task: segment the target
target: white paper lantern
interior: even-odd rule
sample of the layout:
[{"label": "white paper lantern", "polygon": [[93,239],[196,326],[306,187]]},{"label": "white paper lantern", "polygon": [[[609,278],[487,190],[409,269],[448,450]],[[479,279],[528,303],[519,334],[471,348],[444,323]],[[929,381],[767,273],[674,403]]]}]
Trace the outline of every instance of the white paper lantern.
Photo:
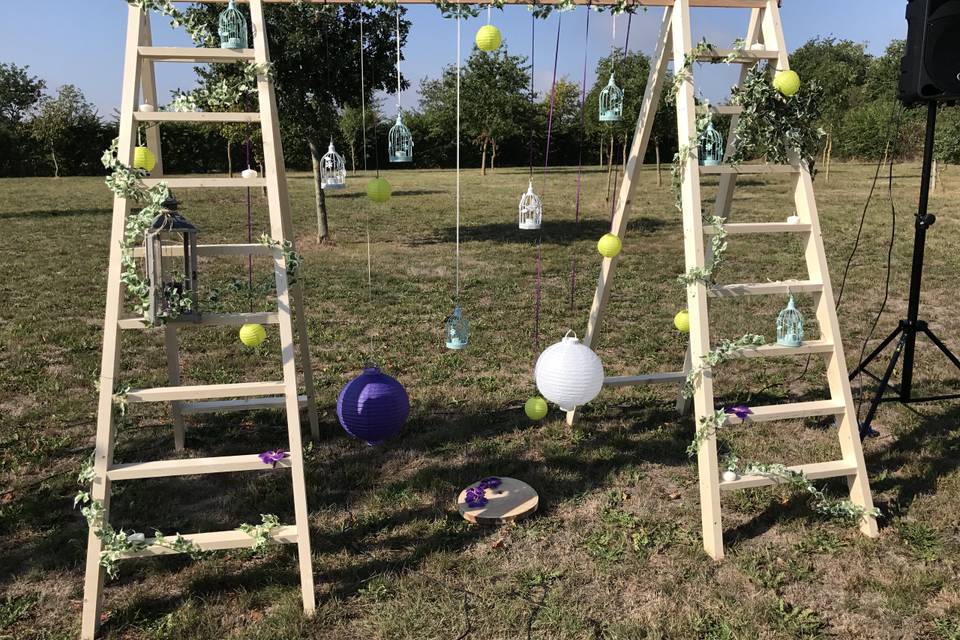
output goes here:
[{"label": "white paper lantern", "polygon": [[143,113],[151,113],[155,111],[154,105],[148,103],[144,103],[139,106],[139,111]]},{"label": "white paper lantern", "polygon": [[790,224],[799,224],[800,220],[800,217],[796,215],[792,215],[787,218],[787,223]]},{"label": "white paper lantern", "polygon": [[537,388],[543,397],[559,406],[562,410],[569,411],[594,399],[602,389],[604,378],[603,366],[599,357],[588,347],[582,344],[571,331],[559,342],[552,345],[541,353],[535,367],[535,377]]},{"label": "white paper lantern", "polygon": [[241,177],[244,179],[254,179],[258,177],[258,172],[252,168],[248,168],[241,172]]}]

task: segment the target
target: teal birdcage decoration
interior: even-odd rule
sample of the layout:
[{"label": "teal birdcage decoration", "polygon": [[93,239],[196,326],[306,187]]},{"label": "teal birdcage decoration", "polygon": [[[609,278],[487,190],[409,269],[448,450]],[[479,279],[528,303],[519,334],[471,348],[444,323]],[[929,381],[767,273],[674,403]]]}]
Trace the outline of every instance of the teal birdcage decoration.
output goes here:
[{"label": "teal birdcage decoration", "polygon": [[390,130],[388,136],[389,160],[395,163],[401,163],[412,162],[413,147],[414,145],[410,130],[405,126],[402,120],[402,114],[398,112],[395,125]]},{"label": "teal birdcage decoration", "polygon": [[222,49],[243,49],[248,47],[248,26],[247,21],[244,16],[237,7],[235,0],[230,0],[227,8],[220,14],[218,31]]},{"label": "teal birdcage decoration", "polygon": [[803,317],[799,310],[796,309],[794,297],[791,294],[787,306],[780,313],[777,320],[777,343],[782,346],[793,347],[799,347],[802,343],[804,335],[803,330]]},{"label": "teal birdcage decoration", "polygon": [[602,122],[617,122],[621,120],[623,109],[624,95],[624,91],[615,84],[614,75],[611,73],[608,83],[605,88],[601,91],[599,98],[599,120]]},{"label": "teal birdcage decoration", "polygon": [[719,166],[722,162],[724,158],[724,142],[720,133],[715,129],[711,120],[705,129],[700,133],[699,140],[699,164],[702,166]]},{"label": "teal birdcage decoration", "polygon": [[467,347],[469,342],[469,324],[468,320],[464,318],[460,307],[456,306],[453,311],[445,320],[445,332],[446,348],[453,350],[461,350]]}]

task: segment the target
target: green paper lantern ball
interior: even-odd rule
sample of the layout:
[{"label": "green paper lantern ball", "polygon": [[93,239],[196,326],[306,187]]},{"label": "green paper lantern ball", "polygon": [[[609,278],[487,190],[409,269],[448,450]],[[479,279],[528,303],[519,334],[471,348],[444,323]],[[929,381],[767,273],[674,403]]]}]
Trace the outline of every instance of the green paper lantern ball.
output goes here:
[{"label": "green paper lantern ball", "polygon": [[620,239],[617,235],[611,233],[607,233],[598,240],[597,247],[599,253],[606,258],[615,258],[621,251],[622,247],[622,243]]},{"label": "green paper lantern ball", "polygon": [[778,71],[774,78],[773,83],[774,88],[786,97],[791,97],[797,94],[800,88],[801,81],[799,76],[794,70]]},{"label": "green paper lantern ball", "polygon": [[528,418],[535,421],[543,419],[548,414],[548,406],[546,400],[539,396],[534,396],[527,400],[524,407],[525,412]]},{"label": "green paper lantern ball", "polygon": [[684,309],[677,313],[674,319],[675,328],[682,333],[689,333],[690,329],[690,319],[688,310]]},{"label": "green paper lantern ball", "polygon": [[242,343],[247,347],[254,348],[263,343],[267,336],[266,330],[262,325],[253,323],[243,324],[239,332],[239,337]]},{"label": "green paper lantern ball", "polygon": [[498,28],[492,25],[485,25],[478,30],[475,37],[475,42],[478,48],[483,51],[493,51],[497,49],[501,46],[502,40],[501,34]]},{"label": "green paper lantern ball", "polygon": [[141,169],[149,173],[153,170],[156,165],[157,161],[156,157],[148,147],[144,146],[137,146],[135,149],[134,156],[133,167],[137,169]]},{"label": "green paper lantern ball", "polygon": [[373,202],[380,203],[385,203],[391,198],[391,185],[385,178],[376,178],[368,182],[367,187],[367,195]]}]

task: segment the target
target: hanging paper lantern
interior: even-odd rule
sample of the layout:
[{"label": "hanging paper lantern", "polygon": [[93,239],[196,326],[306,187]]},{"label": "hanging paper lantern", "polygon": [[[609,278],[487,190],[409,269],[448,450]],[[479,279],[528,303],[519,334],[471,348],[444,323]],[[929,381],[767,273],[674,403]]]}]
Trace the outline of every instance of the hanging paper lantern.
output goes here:
[{"label": "hanging paper lantern", "polygon": [[561,341],[552,345],[541,353],[535,367],[535,377],[538,390],[547,400],[556,404],[564,411],[569,411],[594,399],[602,389],[604,378],[603,367],[599,357],[588,347],[582,344],[576,336],[569,332]]},{"label": "hanging paper lantern", "polygon": [[689,333],[690,329],[690,319],[688,310],[684,309],[677,313],[674,319],[675,328],[682,333]]},{"label": "hanging paper lantern", "polygon": [[155,106],[149,103],[144,103],[138,106],[139,112],[146,113],[151,113],[155,111]]},{"label": "hanging paper lantern", "polygon": [[244,179],[254,179],[258,177],[258,172],[252,168],[248,168],[241,172],[241,177]]},{"label": "hanging paper lantern", "polygon": [[786,97],[793,97],[799,90],[801,82],[798,74],[794,70],[778,71],[774,77],[773,84],[774,88]]},{"label": "hanging paper lantern", "polygon": [[480,28],[476,34],[475,38],[475,42],[478,48],[483,51],[493,51],[499,48],[502,42],[501,33],[497,27],[488,24]]},{"label": "hanging paper lantern", "polygon": [[539,396],[534,396],[527,400],[524,406],[525,413],[530,420],[538,421],[544,418],[548,412],[548,406],[546,400]]},{"label": "hanging paper lantern", "polygon": [[367,187],[367,195],[373,202],[380,203],[384,203],[388,201],[391,195],[391,185],[385,178],[376,178],[368,182]]},{"label": "hanging paper lantern", "polygon": [[341,425],[347,433],[373,446],[396,434],[403,426],[409,414],[409,398],[403,386],[394,378],[381,372],[378,367],[369,367],[348,383],[339,394],[337,402],[337,414]]},{"label": "hanging paper lantern", "polygon": [[622,243],[620,239],[616,234],[608,233],[601,237],[597,244],[597,248],[599,253],[606,258],[615,258],[621,251],[622,247]]},{"label": "hanging paper lantern", "polygon": [[800,220],[800,217],[796,215],[792,215],[787,218],[787,223],[790,224],[799,224]]},{"label": "hanging paper lantern", "polygon": [[263,343],[267,336],[266,330],[262,325],[254,323],[243,324],[239,332],[239,337],[242,343],[248,347],[254,348]]},{"label": "hanging paper lantern", "polygon": [[144,146],[137,146],[135,149],[133,167],[137,169],[141,169],[149,173],[153,170],[157,162],[156,157],[148,147]]}]

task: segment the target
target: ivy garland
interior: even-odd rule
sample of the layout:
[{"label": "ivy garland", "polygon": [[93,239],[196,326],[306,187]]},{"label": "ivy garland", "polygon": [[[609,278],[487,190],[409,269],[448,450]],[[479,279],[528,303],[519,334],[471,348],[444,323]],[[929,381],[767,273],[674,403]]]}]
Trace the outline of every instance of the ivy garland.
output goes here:
[{"label": "ivy garland", "polygon": [[254,543],[251,548],[256,553],[261,553],[265,551],[272,539],[271,534],[273,530],[281,526],[279,519],[276,515],[270,514],[261,514],[261,524],[257,525],[253,525],[245,523],[241,524],[237,529],[254,538]]},{"label": "ivy garland", "polygon": [[177,90],[174,94],[167,110],[178,112],[215,111],[221,111],[233,108],[237,105],[242,103],[244,97],[256,93],[258,80],[262,77],[272,79],[274,74],[272,63],[259,64],[254,62],[249,62],[243,66],[242,73],[238,76],[230,78],[222,78],[209,87],[199,87],[188,92]]},{"label": "ivy garland", "polygon": [[720,344],[711,350],[701,358],[701,362],[694,366],[687,375],[681,392],[684,398],[691,398],[702,379],[702,373],[707,368],[721,365],[735,357],[737,352],[745,347],[760,346],[765,345],[765,337],[755,334],[746,334],[734,340],[722,340]]},{"label": "ivy garland", "polygon": [[272,238],[267,234],[262,234],[260,238],[260,243],[264,246],[279,250],[284,261],[289,285],[296,284],[299,269],[303,261],[303,255],[293,249],[293,243],[289,240],[279,241]]}]

